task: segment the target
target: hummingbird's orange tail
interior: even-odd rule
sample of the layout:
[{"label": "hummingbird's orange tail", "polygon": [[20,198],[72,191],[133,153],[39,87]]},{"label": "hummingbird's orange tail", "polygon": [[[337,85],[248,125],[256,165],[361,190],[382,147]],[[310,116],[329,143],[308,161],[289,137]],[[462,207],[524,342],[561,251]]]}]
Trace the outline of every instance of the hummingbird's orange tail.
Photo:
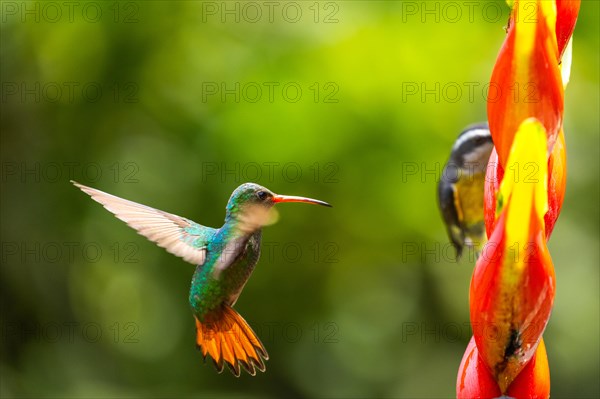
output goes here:
[{"label": "hummingbird's orange tail", "polygon": [[197,337],[196,342],[206,360],[207,353],[212,358],[217,370],[222,373],[225,363],[236,377],[240,375],[240,364],[251,376],[256,374],[255,368],[261,371],[265,371],[264,360],[268,360],[268,353],[256,335],[240,314],[226,304],[219,311],[201,323],[196,316]]}]

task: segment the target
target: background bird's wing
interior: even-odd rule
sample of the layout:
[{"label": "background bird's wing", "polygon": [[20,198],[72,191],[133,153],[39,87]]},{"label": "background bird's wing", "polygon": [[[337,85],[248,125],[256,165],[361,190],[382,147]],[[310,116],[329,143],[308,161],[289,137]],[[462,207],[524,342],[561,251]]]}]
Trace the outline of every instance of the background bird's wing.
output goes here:
[{"label": "background bird's wing", "polygon": [[441,179],[438,188],[438,196],[441,212],[444,219],[449,237],[456,251],[457,260],[461,256],[464,244],[464,233],[461,228],[461,218],[457,211],[460,209],[460,204],[457,203],[458,198],[455,190],[455,186]]},{"label": "background bird's wing", "polygon": [[133,228],[140,234],[164,248],[169,252],[195,265],[201,265],[205,262],[207,244],[215,233],[216,229],[206,227],[185,218],[108,194],[99,190],[82,185],[76,182],[71,182],[109,211]]}]

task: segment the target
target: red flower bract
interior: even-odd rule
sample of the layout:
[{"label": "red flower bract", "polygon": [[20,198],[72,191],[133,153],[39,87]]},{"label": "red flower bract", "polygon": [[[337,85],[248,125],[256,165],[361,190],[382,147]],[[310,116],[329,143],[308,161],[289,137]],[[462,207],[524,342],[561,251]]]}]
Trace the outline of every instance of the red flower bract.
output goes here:
[{"label": "red flower bract", "polygon": [[571,37],[574,30],[578,14],[580,8],[581,0],[556,0],[557,13],[556,26],[556,33],[558,52],[560,59]]},{"label": "red flower bract", "polygon": [[484,363],[479,354],[474,338],[472,337],[468,345],[460,365],[458,375],[456,387],[457,399],[486,398],[495,398],[501,396],[500,388]]}]

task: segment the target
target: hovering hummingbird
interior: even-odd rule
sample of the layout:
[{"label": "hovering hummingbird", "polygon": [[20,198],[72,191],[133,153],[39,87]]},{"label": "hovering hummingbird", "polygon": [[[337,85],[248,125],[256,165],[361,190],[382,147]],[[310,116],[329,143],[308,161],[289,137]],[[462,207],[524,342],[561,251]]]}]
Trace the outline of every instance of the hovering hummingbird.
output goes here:
[{"label": "hovering hummingbird", "polygon": [[452,148],[449,160],[445,166],[438,187],[438,199],[441,212],[447,228],[448,235],[456,251],[456,258],[459,259],[465,245],[474,248],[478,253],[486,240],[483,208],[485,175],[488,162],[494,146],[487,122],[468,126],[457,138]]},{"label": "hovering hummingbird", "polygon": [[244,319],[233,307],[259,259],[262,227],[273,221],[271,209],[276,203],[289,202],[302,202],[332,207],[327,202],[303,197],[278,195],[257,184],[245,183],[234,190],[227,204],[225,222],[219,229],[203,226],[188,219],[111,195],[72,181],[72,183],[143,236],[190,263],[197,265],[190,288],[189,301],[196,323],[196,343],[205,358],[209,354],[220,374],[226,364],[235,376],[240,376],[240,366],[252,375],[256,374],[255,368],[263,372],[268,355],[262,343]]}]

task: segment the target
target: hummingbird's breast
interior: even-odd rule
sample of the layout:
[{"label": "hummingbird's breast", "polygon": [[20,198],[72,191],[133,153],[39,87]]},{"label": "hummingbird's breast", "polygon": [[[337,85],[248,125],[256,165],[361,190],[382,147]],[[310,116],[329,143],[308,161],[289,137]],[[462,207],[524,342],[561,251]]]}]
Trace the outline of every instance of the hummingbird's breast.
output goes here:
[{"label": "hummingbird's breast", "polygon": [[196,316],[201,317],[225,303],[233,306],[250,276],[260,256],[261,230],[248,235],[231,235],[220,238],[218,234],[213,241],[207,246],[207,260],[204,264],[197,267],[193,278],[190,293],[190,304]]},{"label": "hummingbird's breast", "polygon": [[229,294],[226,301],[229,305],[233,305],[237,300],[244,286],[250,277],[260,257],[261,231],[258,231],[249,238],[245,246],[244,252],[239,255],[222,273],[226,289]]}]

